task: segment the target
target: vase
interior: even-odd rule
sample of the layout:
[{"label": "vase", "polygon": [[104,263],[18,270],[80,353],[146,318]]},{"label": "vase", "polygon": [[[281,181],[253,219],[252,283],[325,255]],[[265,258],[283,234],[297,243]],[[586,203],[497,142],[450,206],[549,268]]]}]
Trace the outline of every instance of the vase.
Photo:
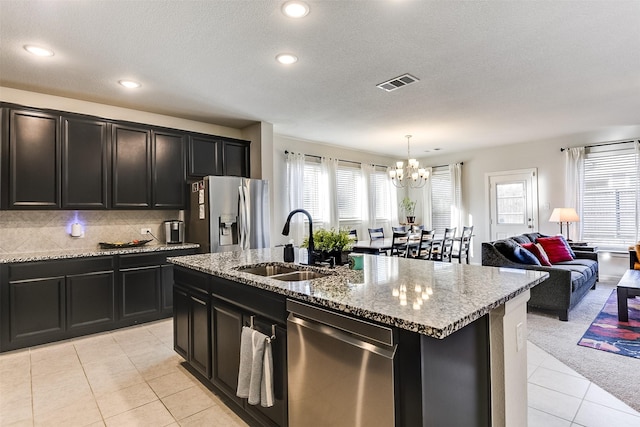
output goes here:
[{"label": "vase", "polygon": [[413,216],[408,216],[406,217],[407,219],[407,223],[412,224],[416,223],[415,222],[415,218],[417,217]]}]

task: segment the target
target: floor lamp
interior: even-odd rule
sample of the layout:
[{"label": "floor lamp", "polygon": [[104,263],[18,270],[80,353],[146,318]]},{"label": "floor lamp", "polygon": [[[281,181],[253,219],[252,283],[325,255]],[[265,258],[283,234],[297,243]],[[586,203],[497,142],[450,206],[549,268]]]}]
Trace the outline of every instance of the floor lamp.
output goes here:
[{"label": "floor lamp", "polygon": [[564,222],[567,224],[567,241],[570,241],[569,232],[569,224],[571,223],[581,221],[575,209],[573,208],[554,208],[551,215],[549,219],[550,222],[559,222],[560,226],[560,234],[564,233],[562,227]]}]

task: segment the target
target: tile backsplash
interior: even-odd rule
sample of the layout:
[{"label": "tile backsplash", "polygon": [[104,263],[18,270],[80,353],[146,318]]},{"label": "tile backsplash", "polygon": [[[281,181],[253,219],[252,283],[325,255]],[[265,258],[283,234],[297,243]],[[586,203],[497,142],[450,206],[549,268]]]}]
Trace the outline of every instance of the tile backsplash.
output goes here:
[{"label": "tile backsplash", "polygon": [[[67,249],[75,249],[96,248],[99,242],[126,242],[145,239],[154,239],[140,234],[141,228],[150,228],[153,235],[162,243],[164,235],[163,222],[167,220],[182,219],[184,212],[176,210],[168,211],[160,210],[118,211],[111,210],[107,211],[0,211],[0,253],[10,253],[33,252]],[[76,222],[82,225],[84,232],[84,237],[76,238],[71,236],[71,225]],[[154,244],[159,243],[155,241],[148,244]]]}]

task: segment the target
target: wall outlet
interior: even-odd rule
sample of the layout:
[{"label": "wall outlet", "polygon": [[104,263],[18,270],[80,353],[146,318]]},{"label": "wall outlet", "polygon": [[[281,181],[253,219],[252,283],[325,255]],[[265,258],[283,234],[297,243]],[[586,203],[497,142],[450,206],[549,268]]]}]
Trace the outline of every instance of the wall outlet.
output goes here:
[{"label": "wall outlet", "polygon": [[151,229],[149,228],[141,228],[140,230],[140,234],[145,235],[147,234],[151,234]]},{"label": "wall outlet", "polygon": [[524,333],[523,328],[524,330],[523,323],[521,322],[517,324],[516,329],[516,350],[519,352],[524,347],[525,343],[524,337]]}]

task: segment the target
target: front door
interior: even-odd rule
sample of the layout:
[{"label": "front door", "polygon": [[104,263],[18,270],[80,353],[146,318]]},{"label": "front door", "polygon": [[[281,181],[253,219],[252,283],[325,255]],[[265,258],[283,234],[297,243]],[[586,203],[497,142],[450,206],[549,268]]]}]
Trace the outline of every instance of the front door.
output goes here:
[{"label": "front door", "polygon": [[519,234],[532,232],[538,229],[537,174],[537,168],[522,170],[487,173],[487,186],[489,190],[490,233],[492,241]]}]

